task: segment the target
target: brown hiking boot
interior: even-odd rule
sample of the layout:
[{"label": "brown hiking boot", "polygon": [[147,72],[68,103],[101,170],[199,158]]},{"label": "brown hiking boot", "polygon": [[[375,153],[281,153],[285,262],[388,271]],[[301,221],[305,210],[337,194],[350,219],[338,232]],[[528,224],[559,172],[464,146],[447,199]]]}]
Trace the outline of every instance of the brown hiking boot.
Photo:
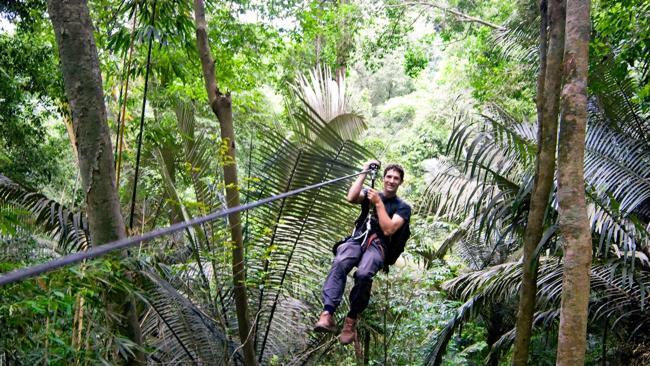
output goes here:
[{"label": "brown hiking boot", "polygon": [[336,333],[336,325],[334,320],[331,314],[327,311],[323,311],[320,315],[318,322],[314,326],[314,331],[319,332],[327,332]]},{"label": "brown hiking boot", "polygon": [[356,328],[356,319],[353,319],[346,316],[343,328],[339,337],[340,343],[346,345],[352,343],[356,339],[357,335]]}]

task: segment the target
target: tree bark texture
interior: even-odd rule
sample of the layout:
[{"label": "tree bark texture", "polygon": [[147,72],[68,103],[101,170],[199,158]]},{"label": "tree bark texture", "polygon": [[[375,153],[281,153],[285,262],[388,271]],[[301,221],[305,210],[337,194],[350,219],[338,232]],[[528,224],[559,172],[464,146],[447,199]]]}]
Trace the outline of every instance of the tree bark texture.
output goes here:
[{"label": "tree bark texture", "polygon": [[[220,125],[222,143],[227,144],[227,150],[224,165],[224,182],[226,186],[226,199],[228,208],[239,206],[240,202],[238,187],[236,156],[236,150],[234,134],[232,111],[232,101],[229,93],[223,94],[219,91],[216,79],[215,69],[209,45],[203,0],[195,0],[195,17],[197,42],[208,99],[211,108],[217,117]],[[251,332],[248,307],[248,302],[245,284],[246,275],[244,257],[243,239],[240,214],[237,212],[228,216],[229,223],[233,245],[232,254],[232,264],[234,292],[239,334],[243,350],[245,365],[257,365],[253,344],[254,336]]]},{"label": "tree bark texture", "polygon": [[[530,202],[530,207],[524,241],[524,248],[522,270],[522,282],[518,307],[516,334],[512,366],[523,366],[528,364],[529,346],[536,301],[538,256],[536,250],[544,232],[544,222],[554,178],[559,104],[564,46],[566,6],[565,0],[542,0],[540,4],[542,19],[540,29],[540,58],[541,64],[537,90],[538,132],[538,145],[536,170]],[[548,9],[548,21],[545,20]]]},{"label": "tree bark texture", "polygon": [[586,346],[586,337],[590,280],[590,268],[592,256],[591,234],[587,215],[584,182],[584,153],[587,112],[587,88],[588,54],[590,31],[590,0],[567,0],[566,32],[564,62],[564,73],[565,83],[561,95],[562,118],[560,124],[558,167],[558,194],[560,226],[563,242],[564,255],[563,262],[563,279],[557,357],[556,365],[564,366],[583,365]]},{"label": "tree bark texture", "polygon": [[[88,219],[92,245],[98,245],[127,237],[115,183],[114,161],[104,101],[99,60],[93,33],[93,27],[86,1],[82,0],[48,0],[48,10],[54,29],[57,41],[66,94],[71,110],[82,185],[86,194],[86,211]],[[109,309],[120,313],[124,318],[116,325],[117,331],[141,346],[142,337],[134,303],[127,294],[111,292],[106,294],[109,302]],[[136,354],[123,361],[129,364],[144,363],[144,355],[141,350],[134,350]]]}]

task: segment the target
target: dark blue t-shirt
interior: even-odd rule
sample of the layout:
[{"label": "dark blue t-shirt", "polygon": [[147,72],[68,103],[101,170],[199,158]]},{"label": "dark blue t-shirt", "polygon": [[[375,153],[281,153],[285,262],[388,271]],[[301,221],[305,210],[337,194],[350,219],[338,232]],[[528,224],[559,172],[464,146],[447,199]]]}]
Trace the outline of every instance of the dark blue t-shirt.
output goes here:
[{"label": "dark blue t-shirt", "polygon": [[[392,220],[393,215],[397,213],[405,222],[394,235],[398,234],[400,230],[403,230],[406,225],[410,222],[411,211],[411,207],[405,202],[397,196],[386,198],[382,192],[378,192],[381,198],[387,213]],[[371,224],[371,233],[376,233],[384,245],[387,243],[387,238],[383,233],[379,226],[378,220],[375,214],[373,217]],[[364,190],[365,195],[363,201],[361,202],[362,208],[365,207],[374,208],[367,196],[367,190]],[[363,232],[365,229],[365,220],[363,220],[356,229],[356,232]],[[374,213],[374,210],[369,211]]]}]

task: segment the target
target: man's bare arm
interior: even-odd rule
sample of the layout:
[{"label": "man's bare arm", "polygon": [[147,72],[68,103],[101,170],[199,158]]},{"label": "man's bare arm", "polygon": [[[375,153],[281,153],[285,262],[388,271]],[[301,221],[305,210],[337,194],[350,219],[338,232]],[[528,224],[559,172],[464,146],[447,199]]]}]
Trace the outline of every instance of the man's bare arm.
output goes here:
[{"label": "man's bare arm", "polygon": [[375,205],[376,211],[378,217],[379,225],[381,229],[385,236],[390,236],[396,232],[404,224],[405,220],[400,216],[396,213],[390,218],[378,192],[372,189],[369,189],[367,194],[370,201]]},{"label": "man's bare arm", "polygon": [[[360,203],[363,201],[364,195],[362,191],[363,183],[368,173],[364,173],[359,175],[349,189],[348,193],[346,197],[346,200],[351,203]],[[363,167],[364,171],[368,170],[371,164],[375,164],[379,165],[379,162],[376,160],[372,160],[365,163]]]},{"label": "man's bare arm", "polygon": [[402,217],[395,213],[392,218],[389,217],[382,201],[380,199],[375,205],[379,223],[379,225],[382,230],[384,235],[388,237],[392,235],[396,232],[401,228],[405,221]]},{"label": "man's bare arm", "polygon": [[349,189],[348,193],[346,197],[347,201],[351,203],[361,203],[363,199],[362,189],[363,183],[366,177],[366,173],[362,173],[364,174],[359,175]]}]

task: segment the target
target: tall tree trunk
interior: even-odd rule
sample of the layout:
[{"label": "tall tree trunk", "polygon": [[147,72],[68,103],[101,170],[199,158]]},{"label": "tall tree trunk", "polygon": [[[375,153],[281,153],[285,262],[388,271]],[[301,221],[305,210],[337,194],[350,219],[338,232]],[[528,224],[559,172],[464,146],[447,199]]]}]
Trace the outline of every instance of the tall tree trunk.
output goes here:
[{"label": "tall tree trunk", "polygon": [[[195,0],[195,17],[197,42],[207,94],[210,105],[220,124],[222,143],[227,145],[227,156],[224,166],[224,179],[226,186],[226,199],[228,208],[239,206],[240,202],[238,187],[236,157],[236,151],[232,113],[232,103],[230,93],[223,94],[219,91],[216,79],[214,63],[209,47],[203,0]],[[251,332],[245,283],[245,270],[243,240],[240,213],[239,212],[228,215],[233,245],[232,254],[232,265],[234,288],[234,295],[237,315],[239,334],[243,349],[245,365],[257,365],[253,344],[254,336]]]},{"label": "tall tree trunk", "polygon": [[[58,46],[66,94],[70,104],[78,154],[80,174],[86,195],[86,210],[88,217],[90,234],[93,245],[98,245],[127,237],[125,229],[115,182],[114,160],[112,151],[104,101],[99,60],[93,34],[93,27],[86,1],[82,0],[48,0],[48,10],[54,29]],[[124,293],[107,293],[109,310],[122,314],[123,318],[114,325],[119,333],[127,337],[141,347],[142,337],[135,306],[134,300]],[[138,349],[124,361],[129,364],[144,364],[144,355],[142,350]]]},{"label": "tall tree trunk", "polygon": [[586,346],[586,337],[592,251],[591,235],[586,208],[584,180],[584,153],[587,112],[587,80],[590,27],[590,0],[567,0],[567,6],[565,51],[564,58],[564,72],[565,84],[562,91],[562,118],[560,124],[558,167],[558,194],[560,225],[564,248],[562,294],[557,356],[557,365],[567,366],[583,365]]},{"label": "tall tree trunk", "polygon": [[[502,306],[492,306],[483,309],[481,315],[486,325],[486,342],[488,346],[488,349],[492,349],[495,344],[509,329],[508,322],[505,321],[504,314],[509,313],[512,309]],[[490,357],[483,362],[484,366],[499,366],[499,359],[496,357]]]},{"label": "tall tree trunk", "polygon": [[[537,268],[538,260],[536,249],[543,235],[545,215],[554,179],[558,116],[563,53],[566,9],[565,0],[550,0],[550,4],[545,0],[541,0],[540,5],[542,19],[540,29],[540,60],[541,64],[537,90],[538,132],[538,146],[536,170],[525,237],[522,270],[522,282],[518,307],[514,353],[512,362],[512,366],[523,366],[528,364],[529,346],[532,330],[532,323],[535,310],[537,286]],[[547,20],[549,29],[547,39]]]},{"label": "tall tree trunk", "polygon": [[[339,87],[345,78],[350,54],[353,48],[351,29],[350,24],[351,20],[347,12],[341,23],[341,32],[337,41],[336,50],[336,68],[334,77]],[[349,0],[339,0],[337,4],[337,12],[341,14],[341,7],[345,7],[349,2]]]}]

